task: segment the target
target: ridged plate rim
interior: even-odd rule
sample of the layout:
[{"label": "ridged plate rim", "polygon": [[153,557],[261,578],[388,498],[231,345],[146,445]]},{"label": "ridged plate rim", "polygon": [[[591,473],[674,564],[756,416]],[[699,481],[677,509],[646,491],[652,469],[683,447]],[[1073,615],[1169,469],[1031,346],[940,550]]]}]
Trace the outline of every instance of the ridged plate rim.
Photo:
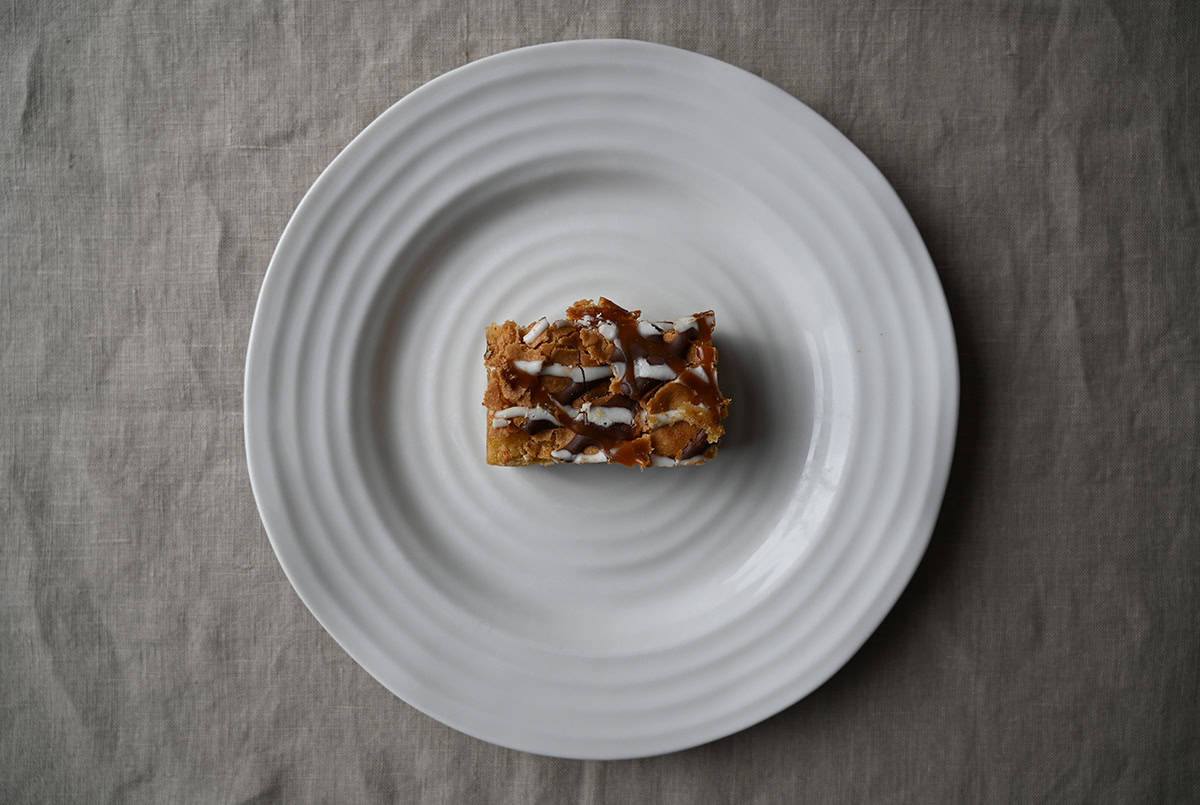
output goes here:
[{"label": "ridged plate rim", "polygon": [[[495,743],[544,754],[594,758],[630,757],[671,751],[715,739],[761,720],[803,697],[833,674],[863,643],[891,607],[911,575],[929,539],[948,474],[957,414],[958,372],[948,309],[928,254],[903,206],[877,169],[840,133],[800,102],[766,82],[723,62],[666,46],[626,40],[583,40],[532,46],[498,54],[451,71],[404,97],[372,123],[330,164],[306,194],[281,237],[265,277],[251,331],[245,378],[245,437],[251,483],[272,546],[296,592],[330,634],[374,677],[410,704],[457,729]],[[657,63],[682,73],[695,69],[714,89],[745,92],[764,109],[763,119],[782,126],[766,110],[786,109],[793,122],[818,138],[862,184],[894,234],[897,248],[910,260],[897,279],[920,298],[922,310],[915,310],[934,345],[932,386],[912,391],[932,392],[937,419],[929,433],[917,434],[929,459],[928,472],[918,482],[919,504],[908,508],[912,523],[893,546],[894,564],[859,603],[863,613],[852,623],[844,623],[825,655],[811,659],[804,672],[743,707],[679,726],[655,721],[654,708],[648,704],[645,718],[630,717],[626,736],[573,734],[569,723],[511,724],[478,710],[460,709],[451,692],[439,696],[411,682],[371,637],[339,609],[340,582],[322,584],[319,575],[306,566],[311,552],[320,548],[321,535],[301,534],[281,489],[296,480],[288,475],[292,446],[281,445],[278,423],[267,424],[283,405],[272,396],[268,380],[284,363],[280,353],[285,321],[267,311],[281,296],[296,290],[287,284],[301,270],[297,244],[313,234],[309,224],[331,214],[321,206],[340,197],[355,155],[388,146],[383,129],[391,122],[422,114],[421,107],[487,83],[491,75],[527,66],[533,72],[598,61]],[[333,393],[320,403],[322,411],[340,411],[343,403]],[[417,634],[415,626],[411,635],[396,634],[400,643]],[[676,667],[670,673],[687,674],[687,667]],[[446,646],[458,638],[446,631]],[[644,88],[652,96],[657,87]]]}]

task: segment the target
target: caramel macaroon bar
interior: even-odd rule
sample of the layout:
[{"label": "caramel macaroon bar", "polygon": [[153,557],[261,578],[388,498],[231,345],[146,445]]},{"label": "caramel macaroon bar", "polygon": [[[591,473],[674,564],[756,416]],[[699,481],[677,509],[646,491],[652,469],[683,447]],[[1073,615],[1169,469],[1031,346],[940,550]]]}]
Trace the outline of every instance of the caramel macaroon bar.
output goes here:
[{"label": "caramel macaroon bar", "polygon": [[566,463],[617,463],[632,467],[696,465],[715,457],[730,401],[722,396],[717,383],[717,352],[712,343],[714,316],[712,310],[672,321],[640,320],[640,311],[629,311],[602,297],[598,303],[582,299],[569,308],[564,319],[552,321],[544,317],[523,328],[511,321],[487,327],[485,361],[488,377],[484,405],[487,409],[487,463],[506,466]]}]

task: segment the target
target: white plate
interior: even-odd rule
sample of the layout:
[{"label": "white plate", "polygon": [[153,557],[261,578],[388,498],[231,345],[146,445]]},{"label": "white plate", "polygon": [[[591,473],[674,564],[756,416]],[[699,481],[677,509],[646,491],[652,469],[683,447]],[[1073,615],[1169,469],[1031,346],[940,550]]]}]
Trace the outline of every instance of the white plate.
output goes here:
[{"label": "white plate", "polygon": [[[258,301],[247,359],[245,425],[251,480],[264,523],[285,573],[316,618],[366,670],[403,700],[459,730],[502,745],[552,755],[607,759],[661,753],[718,738],[772,715],[816,688],[853,654],[884,616],[909,578],[928,540],[946,480],[956,422],[957,366],[949,316],[936,275],[914,225],[882,176],[855,147],[809,108],[747,72],[693,53],[645,43],[606,40],[557,43],[511,51],[456,69],[412,93],[380,116],[338,156],[307,193],[279,241]],[[491,321],[526,321],[600,294],[659,319],[715,308],[723,390],[735,400],[719,459],[701,468],[637,471],[611,466],[499,469],[484,464],[483,329]]]}]

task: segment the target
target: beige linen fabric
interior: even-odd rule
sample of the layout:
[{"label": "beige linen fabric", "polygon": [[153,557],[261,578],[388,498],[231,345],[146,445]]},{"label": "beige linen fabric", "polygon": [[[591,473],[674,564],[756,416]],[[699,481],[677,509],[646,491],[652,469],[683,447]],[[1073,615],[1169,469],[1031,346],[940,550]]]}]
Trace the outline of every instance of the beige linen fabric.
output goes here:
[{"label": "beige linen fabric", "polygon": [[[138,802],[689,803],[1047,801],[1183,801],[1200,797],[1200,637],[1200,451],[1197,428],[1200,370],[1200,20],[1195,3],[1083,2],[580,2],[248,3],[13,1],[0,7],[0,782],[2,802]],[[343,653],[305,610],[276,564],[255,510],[242,453],[241,372],[255,299],[275,241],[304,191],[340,148],[392,102],[440,73],[483,55],[538,42],[598,35],[658,40],[724,59],[776,83],[826,116],[881,167],[911,211],[938,267],[956,323],[963,371],[962,423],[948,497],[927,557],[891,616],[848,666],[815,694],[771,720],[722,741],[665,757],[608,763],[548,759],[498,748],[453,732],[393,698]]]}]

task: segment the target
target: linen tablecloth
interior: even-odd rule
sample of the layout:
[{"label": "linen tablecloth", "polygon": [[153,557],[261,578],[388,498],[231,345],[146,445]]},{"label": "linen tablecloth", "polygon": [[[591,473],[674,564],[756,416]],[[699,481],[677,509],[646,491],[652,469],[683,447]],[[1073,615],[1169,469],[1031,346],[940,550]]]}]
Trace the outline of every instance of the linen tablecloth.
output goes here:
[{"label": "linen tablecloth", "polygon": [[[1200,477],[1200,103],[1200,5],[1187,2],[727,2],[315,3],[15,2],[0,6],[0,514],[0,800],[7,802],[307,801],[677,803],[1057,801],[1185,801],[1200,798]],[[962,370],[961,423],[947,498],[927,555],[894,611],[848,666],[812,695],[769,721],[698,749],[632,762],[576,762],[512,752],[465,737],[408,707],[368,677],[312,619],[283,577],[255,512],[242,450],[242,367],[254,304],[274,243],[303,192],[342,146],[395,100],[442,72],[491,53],[538,42],[602,36],[655,40],[715,56],[760,75],[812,106],[861,147],[895,186],[930,247],[955,320]]]}]

